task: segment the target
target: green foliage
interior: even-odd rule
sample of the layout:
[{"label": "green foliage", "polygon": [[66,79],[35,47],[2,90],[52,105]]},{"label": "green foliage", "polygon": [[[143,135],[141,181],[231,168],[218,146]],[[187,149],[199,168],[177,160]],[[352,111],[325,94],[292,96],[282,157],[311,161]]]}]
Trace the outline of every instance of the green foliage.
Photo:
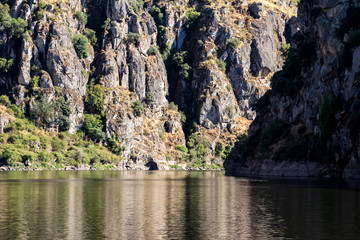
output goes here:
[{"label": "green foliage", "polygon": [[219,67],[221,71],[226,72],[226,62],[224,62],[224,61],[220,59],[216,59],[216,61],[218,65],[218,67]]},{"label": "green foliage", "polygon": [[228,46],[232,48],[234,50],[236,50],[241,42],[242,41],[238,38],[234,38],[229,40],[228,39],[227,45],[228,43]]},{"label": "green foliage", "polygon": [[42,10],[41,12],[40,10],[36,12],[36,18],[39,22],[40,21],[44,18],[44,14]]},{"label": "green foliage", "polygon": [[224,159],[226,158],[226,156],[224,152],[225,150],[225,148],[221,142],[217,142],[216,146],[215,147],[215,155]]},{"label": "green foliage", "polygon": [[85,35],[89,40],[92,46],[95,46],[97,42],[96,32],[94,30],[87,28],[85,30]]},{"label": "green foliage", "polygon": [[34,102],[33,108],[31,110],[31,116],[34,121],[40,126],[45,126],[50,123],[54,121],[55,113],[55,109],[54,104],[46,99],[47,98],[42,97]]},{"label": "green foliage", "polygon": [[10,9],[8,5],[7,4],[3,5],[4,4],[0,3],[0,23],[4,28],[6,33],[13,37],[18,38],[22,37],[23,36],[25,32],[27,27],[27,23],[24,19],[20,18],[15,19],[11,17],[9,13]]},{"label": "green foliage", "polygon": [[150,47],[148,51],[148,54],[151,55],[157,55],[159,52],[157,47]]},{"label": "green foliage", "polygon": [[34,92],[35,88],[37,88],[40,80],[40,77],[39,76],[35,76],[33,77],[32,77],[30,81],[29,86],[30,91]]},{"label": "green foliage", "polygon": [[66,101],[64,97],[62,96],[60,96],[56,102],[56,110],[58,111],[65,116],[69,117],[72,111],[71,107],[69,105]]},{"label": "green foliage", "polygon": [[84,114],[84,119],[83,128],[85,131],[86,134],[89,130],[94,128],[101,129],[103,128],[102,120],[100,115],[92,114]]},{"label": "green foliage", "polygon": [[66,148],[67,144],[65,140],[60,139],[56,137],[54,137],[51,142],[52,150],[52,151],[57,152],[63,152]]},{"label": "green foliage", "polygon": [[105,138],[105,133],[102,131],[103,127],[103,123],[100,115],[92,114],[86,114],[85,113],[84,118],[83,128],[87,136],[88,136],[94,141],[103,141]]},{"label": "green foliage", "polygon": [[139,43],[140,39],[141,39],[141,35],[138,33],[129,32],[127,38],[127,42],[132,43],[134,44]]},{"label": "green foliage", "polygon": [[173,59],[172,59],[175,65],[176,65],[179,70],[179,74],[183,79],[187,79],[189,76],[189,71],[191,68],[188,63],[186,63],[187,58],[188,54],[188,52],[186,51],[179,51],[181,52],[177,52],[173,55]]},{"label": "green foliage", "polygon": [[86,25],[88,21],[88,17],[86,13],[79,11],[78,10],[75,14],[75,16],[80,23],[84,26]]},{"label": "green foliage", "polygon": [[195,8],[190,8],[186,14],[185,15],[186,21],[185,26],[187,29],[192,28],[194,27],[198,20],[201,14],[201,13],[196,11]]},{"label": "green foliage", "polygon": [[125,150],[124,147],[121,146],[116,140],[112,139],[108,139],[107,141],[108,145],[108,149],[114,153],[115,154],[121,155],[124,150]]},{"label": "green foliage", "polygon": [[283,43],[280,48],[281,53],[282,51],[282,56],[287,57],[288,57],[289,53],[290,53],[290,49],[291,47],[289,43],[288,44],[284,43]]},{"label": "green foliage", "polygon": [[163,10],[164,12],[164,8],[159,8],[159,7],[155,5],[151,8],[150,13],[154,19],[157,25],[160,25],[162,23],[164,15]]},{"label": "green foliage", "polygon": [[142,116],[142,114],[144,110],[144,108],[141,102],[142,101],[137,100],[132,103],[132,107],[134,111],[134,114],[137,116]]},{"label": "green foliage", "polygon": [[8,107],[12,104],[11,103],[8,96],[4,95],[1,95],[0,98],[0,104],[4,105]]},{"label": "green foliage", "polygon": [[175,148],[180,151],[184,154],[187,154],[188,150],[186,146],[182,145],[176,145],[176,147]]},{"label": "green foliage", "polygon": [[96,142],[100,142],[105,140],[105,133],[100,129],[96,128],[92,128],[87,131],[87,135],[94,141]]},{"label": "green foliage", "polygon": [[38,4],[38,8],[42,10],[44,10],[46,7],[47,6],[45,2],[41,1],[39,1]]},{"label": "green foliage", "polygon": [[61,132],[65,132],[69,130],[71,125],[69,118],[63,115],[60,115],[58,119],[58,124],[60,133]]},{"label": "green foliage", "polygon": [[131,0],[130,3],[132,7],[135,12],[138,12],[138,10],[143,8],[144,2],[143,0]]},{"label": "green foliage", "polygon": [[185,124],[187,118],[185,114],[183,113],[185,112],[180,111],[181,119],[182,124]]},{"label": "green foliage", "polygon": [[3,151],[1,155],[4,160],[5,160],[5,164],[10,166],[14,166],[19,162],[22,160],[21,155],[16,147],[12,145],[7,145]]},{"label": "green foliage", "polygon": [[148,105],[152,105],[154,102],[154,100],[155,96],[153,92],[147,92],[146,95],[146,100],[145,100]]},{"label": "green foliage", "polygon": [[53,161],[54,159],[53,160],[53,155],[48,152],[44,151],[42,151],[38,153],[38,160],[43,163],[49,163]]},{"label": "green foliage", "polygon": [[89,46],[88,38],[85,36],[80,34],[76,34],[72,41],[76,52],[79,58],[86,58],[89,56],[88,51],[88,44]]},{"label": "green foliage", "polygon": [[101,114],[103,113],[105,104],[104,96],[105,94],[105,87],[104,87],[101,85],[98,84],[94,86],[89,88],[87,92],[87,98],[86,105],[87,111],[91,112],[89,113]]},{"label": "green foliage", "polygon": [[9,60],[5,58],[0,58],[0,72],[4,73],[8,73],[12,67],[13,65],[13,59],[9,59]]},{"label": "green foliage", "polygon": [[106,31],[110,30],[112,21],[110,20],[112,19],[108,18],[104,21],[104,25],[103,23],[102,28],[104,28],[105,32]]},{"label": "green foliage", "polygon": [[178,111],[178,107],[174,102],[170,102],[170,104],[168,106],[169,109],[173,110]]}]

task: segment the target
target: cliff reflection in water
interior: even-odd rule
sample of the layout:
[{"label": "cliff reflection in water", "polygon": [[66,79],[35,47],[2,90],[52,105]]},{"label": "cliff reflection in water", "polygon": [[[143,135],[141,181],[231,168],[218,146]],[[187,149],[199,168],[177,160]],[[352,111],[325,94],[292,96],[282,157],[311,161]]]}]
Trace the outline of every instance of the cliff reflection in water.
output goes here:
[{"label": "cliff reflection in water", "polygon": [[235,239],[287,237],[336,239],[339,234],[358,234],[359,237],[359,192],[337,189],[287,185],[276,185],[262,182],[223,176],[223,172],[162,172],[80,171],[78,172],[16,172],[0,173],[0,239],[211,239]]}]

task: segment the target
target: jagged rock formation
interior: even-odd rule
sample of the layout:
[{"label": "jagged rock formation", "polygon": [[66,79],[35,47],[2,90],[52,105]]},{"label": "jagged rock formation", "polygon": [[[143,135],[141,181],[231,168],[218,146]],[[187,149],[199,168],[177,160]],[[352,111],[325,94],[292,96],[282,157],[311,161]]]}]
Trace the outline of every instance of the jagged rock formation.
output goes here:
[{"label": "jagged rock formation", "polygon": [[290,31],[292,47],[286,64],[282,71],[275,74],[272,80],[272,90],[256,103],[257,117],[251,126],[249,137],[240,141],[232,153],[225,162],[227,174],[237,175],[274,176],[325,176],[349,178],[360,178],[359,111],[359,89],[358,85],[360,69],[360,42],[359,1],[308,1],[302,0],[300,4],[297,19],[292,19],[287,27]]},{"label": "jagged rock formation", "polygon": [[[26,1],[7,1],[11,6],[11,17],[25,19],[27,31],[22,38],[16,38],[7,32],[5,25],[0,27],[0,37],[2,42],[1,57],[14,60],[13,74],[3,71],[0,75],[0,84],[3,89],[11,90],[17,104],[30,116],[36,100],[41,96],[54,103],[62,95],[71,109],[69,116],[70,132],[74,132],[82,127],[84,113],[101,115],[104,126],[102,130],[106,135],[106,139],[115,139],[123,148],[121,154],[126,161],[137,161],[142,158],[166,163],[171,159],[179,161],[187,154],[178,147],[185,146],[190,136],[201,144],[187,144],[191,148],[199,148],[208,161],[216,155],[216,146],[229,144],[245,131],[256,115],[250,106],[269,89],[269,78],[284,65],[281,48],[286,42],[285,24],[295,13],[296,5],[291,1],[192,1],[186,0],[164,1],[144,1],[129,0],[41,1],[31,0]],[[94,109],[89,106],[89,90],[95,85],[102,89],[103,107]],[[55,118],[45,126],[56,131],[59,119]],[[84,42],[83,35],[87,35],[89,43],[78,47],[78,43]],[[178,111],[183,111],[188,119],[184,125],[184,116]],[[176,60],[177,52],[184,54]],[[175,107],[169,102],[175,102],[180,108]],[[88,14],[87,22],[82,13]],[[205,154],[200,145],[206,149]]]}]

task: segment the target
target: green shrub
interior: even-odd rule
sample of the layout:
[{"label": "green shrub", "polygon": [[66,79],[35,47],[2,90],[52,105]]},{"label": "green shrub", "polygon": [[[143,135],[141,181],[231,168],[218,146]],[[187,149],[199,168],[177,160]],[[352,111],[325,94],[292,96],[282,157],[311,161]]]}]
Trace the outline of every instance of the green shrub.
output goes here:
[{"label": "green shrub", "polygon": [[87,24],[88,18],[87,14],[83,12],[79,11],[78,10],[75,14],[75,16],[80,23],[85,26]]},{"label": "green shrub", "polygon": [[154,19],[157,25],[158,25],[162,22],[164,15],[162,11],[163,10],[159,8],[159,7],[154,5],[151,9],[150,12],[150,13]]},{"label": "green shrub", "polygon": [[182,145],[176,145],[176,149],[180,151],[184,154],[187,154],[188,150],[186,146]]},{"label": "green shrub", "polygon": [[219,67],[221,71],[226,72],[226,63],[224,61],[220,59],[216,59],[216,61],[218,65],[218,67]]},{"label": "green shrub", "polygon": [[72,41],[76,52],[79,58],[86,58],[89,56],[88,51],[88,47],[89,43],[87,37],[83,35],[79,34],[77,36],[76,34]]},{"label": "green shrub", "polygon": [[38,160],[43,163],[49,163],[53,161],[53,155],[45,151],[40,151],[38,154]]},{"label": "green shrub", "polygon": [[159,52],[157,47],[150,47],[148,51],[148,54],[151,55],[157,55],[158,53]]},{"label": "green shrub", "polygon": [[59,131],[61,132],[65,132],[69,130],[71,125],[71,123],[68,117],[67,117],[63,115],[61,115],[58,120]]},{"label": "green shrub", "polygon": [[46,7],[47,6],[45,2],[41,1],[39,1],[38,4],[38,8],[42,10],[44,10]]},{"label": "green shrub", "polygon": [[124,149],[116,140],[112,139],[108,139],[107,141],[108,145],[108,149],[114,153],[120,155],[121,155],[124,150]]},{"label": "green shrub", "polygon": [[72,110],[68,103],[66,101],[64,97],[62,96],[60,96],[56,102],[55,105],[56,103],[56,110],[62,114],[63,115],[69,117],[72,112]]},{"label": "green shrub", "polygon": [[178,111],[178,107],[174,102],[170,102],[170,104],[168,106],[169,109]]},{"label": "green shrub", "polygon": [[21,154],[18,151],[13,145],[7,145],[1,154],[3,159],[5,160],[5,164],[10,166],[14,166],[19,162],[21,162],[22,158]]},{"label": "green shrub", "polygon": [[44,14],[43,11],[37,11],[36,14],[36,18],[39,22],[40,21],[44,18]]},{"label": "green shrub", "polygon": [[288,56],[290,52],[291,45],[288,43],[289,44],[283,43],[280,48],[281,53],[282,51],[282,56],[287,57],[288,57]]},{"label": "green shrub", "polygon": [[104,110],[105,102],[104,98],[105,92],[105,87],[101,85],[98,84],[94,86],[89,88],[87,92],[87,97],[86,106],[87,110],[91,113],[102,114]]},{"label": "green shrub", "polygon": [[11,103],[8,96],[4,95],[1,95],[0,98],[0,104],[2,104],[8,107],[12,104]]},{"label": "green shrub", "polygon": [[85,31],[85,35],[89,40],[92,46],[95,46],[97,42],[96,32],[94,30],[86,28]]},{"label": "green shrub", "polygon": [[180,115],[181,119],[180,117],[182,124],[185,124],[187,118],[184,112],[180,111]]},{"label": "green shrub", "polygon": [[134,111],[135,115],[140,116],[141,116],[144,110],[144,108],[142,104],[139,100],[137,100],[133,102],[132,107]]},{"label": "green shrub", "polygon": [[67,145],[66,141],[64,140],[62,140],[56,137],[54,137],[51,142],[52,150],[54,152],[61,152],[65,150]]},{"label": "green shrub", "polygon": [[84,114],[84,119],[83,128],[85,131],[85,133],[87,133],[91,130],[89,129],[100,129],[100,131],[103,127],[103,124],[100,115],[92,114]]},{"label": "green shrub", "polygon": [[188,53],[187,51],[179,51],[181,52],[176,52],[173,56],[173,61],[179,70],[179,75],[184,79],[188,78],[189,76],[189,71],[191,68],[186,61]]},{"label": "green shrub", "polygon": [[10,11],[9,5],[0,3],[0,24],[4,29],[7,34],[11,37],[19,38],[22,37],[25,32],[27,27],[27,23],[24,19],[20,18],[15,19],[14,17],[13,19],[9,13]]},{"label": "green shrub", "polygon": [[7,73],[9,72],[13,65],[13,59],[9,59],[9,60],[5,58],[0,58],[0,72]]},{"label": "green shrub", "polygon": [[147,92],[146,95],[146,102],[148,105],[152,105],[154,102],[154,100],[155,96],[153,92]]},{"label": "green shrub", "polygon": [[97,141],[99,142],[105,140],[105,134],[101,129],[97,128],[91,128],[87,130],[87,134],[93,141]]},{"label": "green shrub", "polygon": [[31,117],[37,124],[41,126],[45,126],[50,123],[53,122],[55,115],[55,108],[53,103],[49,102],[46,98],[43,97],[38,100],[35,101],[32,109],[31,110]]},{"label": "green shrub", "polygon": [[185,27],[188,29],[194,27],[198,20],[201,14],[201,13],[196,11],[195,8],[190,8],[186,14],[185,15],[186,20]]},{"label": "green shrub", "polygon": [[37,88],[40,80],[40,77],[39,76],[35,76],[33,77],[32,77],[30,81],[29,86],[30,91],[34,92],[35,88]]},{"label": "green shrub", "polygon": [[227,45],[228,43],[228,46],[232,48],[234,50],[236,50],[241,42],[241,40],[237,38],[233,38],[233,39],[228,40]]},{"label": "green shrub", "polygon": [[127,38],[127,42],[131,43],[135,43],[134,44],[139,42],[141,38],[141,35],[138,33],[129,32]]}]

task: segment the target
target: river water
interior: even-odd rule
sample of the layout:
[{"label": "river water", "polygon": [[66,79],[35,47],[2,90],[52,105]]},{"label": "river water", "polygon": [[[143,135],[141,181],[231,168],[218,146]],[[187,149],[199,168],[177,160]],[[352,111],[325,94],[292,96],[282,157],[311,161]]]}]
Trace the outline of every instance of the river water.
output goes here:
[{"label": "river water", "polygon": [[44,171],[40,172],[0,172],[0,239],[135,239],[309,239],[360,239],[360,191],[337,187],[335,183],[327,181],[291,180],[262,180],[228,177],[224,176],[224,172],[198,171],[156,171],[152,172],[138,171]]}]

